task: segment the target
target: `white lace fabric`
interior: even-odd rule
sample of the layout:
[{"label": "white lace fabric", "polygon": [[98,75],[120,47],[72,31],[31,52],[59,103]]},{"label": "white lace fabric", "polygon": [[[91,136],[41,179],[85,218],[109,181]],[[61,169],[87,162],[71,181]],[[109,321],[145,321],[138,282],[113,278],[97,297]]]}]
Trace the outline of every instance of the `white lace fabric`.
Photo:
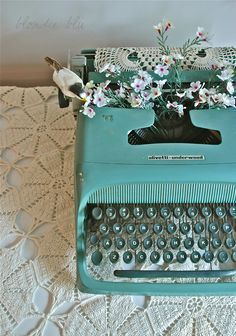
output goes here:
[{"label": "white lace fabric", "polygon": [[1,283],[0,306],[0,336],[21,335],[53,336],[66,335],[92,335],[180,335],[235,335],[236,325],[236,297],[145,297],[89,295],[79,292],[75,285],[76,274],[73,184],[73,162],[75,122],[70,108],[59,109],[57,99],[57,90],[53,87],[37,87],[33,88],[1,87],[0,134],[0,219],[1,228],[0,235],[0,265]]},{"label": "white lace fabric", "polygon": [[[149,71],[153,70],[158,63],[162,63],[162,53],[158,47],[120,47],[116,48],[97,48],[95,56],[95,67],[97,71],[103,68],[105,64],[114,64],[119,66],[122,71],[134,71],[142,69]],[[212,69],[212,64],[216,64],[223,61],[236,67],[236,47],[208,48],[204,49],[200,47],[191,49],[191,54],[186,57],[182,63],[182,68],[185,70],[207,70]],[[172,55],[180,53],[180,48],[174,47],[170,49]]]}]

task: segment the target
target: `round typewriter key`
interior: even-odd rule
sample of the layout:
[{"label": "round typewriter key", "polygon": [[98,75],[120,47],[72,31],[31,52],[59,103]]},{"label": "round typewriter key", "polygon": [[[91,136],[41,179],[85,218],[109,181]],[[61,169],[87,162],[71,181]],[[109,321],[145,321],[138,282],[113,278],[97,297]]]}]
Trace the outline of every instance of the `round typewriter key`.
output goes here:
[{"label": "round typewriter key", "polygon": [[101,234],[106,234],[109,230],[109,228],[107,224],[102,223],[102,224],[99,225],[99,230]]},{"label": "round typewriter key", "polygon": [[125,240],[121,237],[117,237],[115,241],[115,245],[117,249],[122,249],[125,245]]},{"label": "round typewriter key", "polygon": [[90,242],[93,246],[94,245],[98,242],[98,238],[96,234],[92,234],[90,237]]},{"label": "round typewriter key", "polygon": [[146,253],[142,251],[139,251],[136,257],[136,259],[139,263],[143,263],[146,259]]},{"label": "round typewriter key", "polygon": [[194,232],[197,234],[199,234],[203,232],[204,231],[204,227],[203,223],[199,222],[195,224],[194,227]]},{"label": "round typewriter key", "polygon": [[134,233],[135,231],[135,225],[133,224],[127,224],[126,229],[127,233],[130,234]]},{"label": "round typewriter key", "polygon": [[125,253],[124,251],[123,257],[123,261],[126,263],[130,263],[132,261],[132,257],[133,257],[131,252],[130,251],[126,251]]},{"label": "round typewriter key", "polygon": [[100,220],[102,217],[102,213],[103,215],[102,209],[99,207],[95,207],[94,209],[93,207],[92,213],[92,217],[96,220]]},{"label": "round typewriter key", "polygon": [[130,248],[132,249],[136,249],[139,245],[139,240],[137,238],[133,237],[134,238],[130,238],[129,243]]},{"label": "round typewriter key", "polygon": [[177,228],[176,224],[174,223],[169,223],[167,226],[167,232],[170,234],[174,234],[176,232]]},{"label": "round typewriter key", "polygon": [[122,229],[122,225],[119,223],[115,223],[113,226],[113,231],[116,235],[117,234],[121,233]]},{"label": "round typewriter key", "polygon": [[163,254],[163,258],[164,262],[169,263],[173,260],[173,253],[170,251],[165,251]]},{"label": "round typewriter key", "polygon": [[109,249],[111,247],[112,243],[111,239],[107,238],[104,238],[102,242],[102,244],[104,248],[105,249]]},{"label": "round typewriter key", "polygon": [[153,225],[153,230],[156,234],[160,234],[162,232],[163,228],[162,224],[156,223]]},{"label": "round typewriter key", "polygon": [[215,211],[216,215],[220,218],[223,218],[225,216],[226,212],[224,207],[220,206],[218,207],[217,207]]},{"label": "round typewriter key", "polygon": [[200,262],[199,261],[201,258],[201,256],[199,252],[197,251],[193,251],[190,256],[191,261],[194,263]]},{"label": "round typewriter key", "polygon": [[146,224],[140,224],[139,228],[139,232],[142,234],[144,234],[148,232],[148,225]]},{"label": "round typewriter key", "polygon": [[101,263],[102,259],[102,253],[100,251],[96,251],[92,253],[91,259],[93,264],[95,265],[99,265]]},{"label": "round typewriter key", "polygon": [[147,215],[150,219],[154,219],[157,215],[157,212],[156,208],[152,207],[149,207],[147,210]]},{"label": "round typewriter key", "polygon": [[212,251],[205,251],[204,255],[203,253],[203,258],[205,262],[209,263],[213,261],[214,257],[214,253],[213,255]]},{"label": "round typewriter key", "polygon": [[225,246],[229,249],[233,248],[235,246],[235,242],[234,238],[230,237],[228,237],[225,242]]},{"label": "round typewriter key", "polygon": [[232,231],[232,225],[230,223],[226,222],[225,222],[222,227],[222,231],[225,233],[231,233]]},{"label": "round typewriter key", "polygon": [[208,245],[208,240],[206,238],[202,237],[198,240],[198,244],[199,248],[205,250]]},{"label": "round typewriter key", "polygon": [[172,249],[177,249],[180,245],[180,239],[177,237],[173,237],[170,242],[170,245]]},{"label": "round typewriter key", "polygon": [[187,256],[186,252],[182,251],[180,251],[178,252],[176,258],[177,256],[177,261],[180,263],[184,263],[186,261],[187,257]]},{"label": "round typewriter key", "polygon": [[116,209],[113,207],[108,207],[106,210],[106,216],[110,219],[114,219],[116,216]]},{"label": "round typewriter key", "polygon": [[231,216],[235,218],[236,218],[236,206],[231,206],[229,210]]},{"label": "round typewriter key", "polygon": [[161,237],[157,239],[157,245],[159,249],[164,249],[166,246],[167,242],[165,238],[163,237]]},{"label": "round typewriter key", "polygon": [[129,209],[126,207],[122,207],[119,209],[119,213],[120,217],[125,218],[123,219],[127,219],[129,216]]},{"label": "round typewriter key", "polygon": [[193,247],[194,243],[194,242],[193,238],[188,237],[188,239],[187,237],[184,241],[184,245],[186,249],[191,249]]},{"label": "round typewriter key", "polygon": [[180,230],[182,234],[188,234],[190,230],[190,224],[188,223],[181,223],[180,226]]},{"label": "round typewriter key", "polygon": [[192,206],[193,207],[189,207],[187,211],[189,217],[191,218],[195,218],[198,214],[198,209],[197,208]]},{"label": "round typewriter key", "polygon": [[212,247],[216,249],[220,247],[222,243],[220,239],[221,238],[216,237],[214,238],[213,238],[211,242],[212,246]]},{"label": "round typewriter key", "polygon": [[175,207],[174,211],[174,215],[176,218],[180,218],[183,214],[184,211],[182,207]]},{"label": "round typewriter key", "polygon": [[210,217],[212,215],[212,211],[210,207],[208,206],[206,206],[201,209],[202,213],[202,215],[206,218]]},{"label": "round typewriter key", "polygon": [[143,240],[143,245],[146,250],[151,248],[152,244],[152,238],[150,237],[148,237]]},{"label": "round typewriter key", "polygon": [[231,257],[233,262],[236,262],[236,251],[233,252]]},{"label": "round typewriter key", "polygon": [[150,255],[150,261],[155,264],[156,263],[158,262],[160,258],[160,254],[156,251],[153,251]]},{"label": "round typewriter key", "polygon": [[223,263],[227,262],[228,258],[228,256],[227,252],[223,251],[220,251],[217,256],[219,262]]},{"label": "round typewriter key", "polygon": [[143,209],[140,207],[135,207],[133,211],[133,214],[135,218],[140,219],[143,217]]},{"label": "round typewriter key", "polygon": [[114,251],[110,253],[109,258],[112,263],[116,263],[118,261],[119,257],[119,256],[118,252]]},{"label": "round typewriter key", "polygon": [[169,207],[162,207],[160,211],[161,216],[165,219],[169,218],[171,213]]},{"label": "round typewriter key", "polygon": [[219,228],[217,223],[213,222],[209,224],[208,228],[209,232],[214,233],[218,232],[218,230]]}]

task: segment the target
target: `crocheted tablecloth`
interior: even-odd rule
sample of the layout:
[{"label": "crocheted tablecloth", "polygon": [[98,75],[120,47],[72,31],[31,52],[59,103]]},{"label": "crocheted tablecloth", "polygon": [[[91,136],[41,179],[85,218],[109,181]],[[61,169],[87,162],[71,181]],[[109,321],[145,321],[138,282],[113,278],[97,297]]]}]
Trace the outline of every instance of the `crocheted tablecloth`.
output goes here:
[{"label": "crocheted tablecloth", "polygon": [[73,186],[73,158],[75,122],[70,108],[59,109],[57,99],[57,90],[53,87],[37,87],[33,88],[1,87],[0,134],[0,248],[0,265],[1,283],[0,306],[1,314],[0,335],[37,335],[48,336],[71,335],[93,336],[100,335],[179,335],[183,336],[196,335],[236,335],[236,297],[145,297],[91,295],[80,293],[75,286],[76,273]]}]

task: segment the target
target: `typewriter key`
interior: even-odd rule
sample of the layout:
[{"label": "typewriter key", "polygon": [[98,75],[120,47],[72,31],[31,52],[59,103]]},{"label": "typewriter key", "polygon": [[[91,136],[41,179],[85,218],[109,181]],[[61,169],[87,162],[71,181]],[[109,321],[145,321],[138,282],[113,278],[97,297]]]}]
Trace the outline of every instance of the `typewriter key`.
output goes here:
[{"label": "typewriter key", "polygon": [[126,251],[125,253],[124,251],[123,257],[123,261],[126,263],[130,263],[132,261],[132,257],[133,257],[131,252],[130,251]]},{"label": "typewriter key", "polygon": [[170,216],[170,212],[171,214],[169,207],[162,207],[160,211],[161,216],[165,219],[169,218]]},{"label": "typewriter key", "polygon": [[206,206],[201,209],[202,213],[203,216],[207,218],[211,216],[212,215],[212,211],[210,207],[208,206]]},{"label": "typewriter key", "polygon": [[148,232],[148,225],[144,223],[145,224],[140,224],[139,228],[139,232],[142,234],[144,234]]},{"label": "typewriter key", "polygon": [[177,218],[179,218],[183,215],[184,211],[182,207],[175,207],[174,212],[174,216]]},{"label": "typewriter key", "polygon": [[228,258],[228,256],[227,252],[226,252],[222,250],[222,251],[219,252],[217,257],[219,262],[223,263],[227,262]]},{"label": "typewriter key", "polygon": [[218,207],[217,207],[215,211],[216,215],[220,218],[223,218],[225,216],[226,212],[224,207],[220,206]]},{"label": "typewriter key", "polygon": [[130,238],[129,243],[129,245],[131,249],[135,249],[138,248],[139,244],[139,240],[137,238],[133,237],[134,238]]},{"label": "typewriter key", "polygon": [[94,209],[93,207],[92,214],[93,218],[96,220],[100,220],[102,217],[102,209],[99,207],[95,207]]},{"label": "typewriter key", "polygon": [[99,230],[101,234],[106,234],[109,230],[109,228],[107,224],[101,223],[99,226]]},{"label": "typewriter key", "polygon": [[134,233],[135,231],[135,225],[133,224],[127,224],[126,229],[127,233],[130,234]]},{"label": "typewriter key", "polygon": [[187,237],[184,241],[184,245],[186,249],[191,249],[193,247],[194,243],[194,242],[193,238],[188,237],[188,239]]},{"label": "typewriter key", "polygon": [[133,211],[133,214],[135,218],[140,219],[143,217],[143,209],[140,207],[135,207]]},{"label": "typewriter key", "polygon": [[192,206],[193,207],[189,207],[187,211],[188,212],[188,216],[191,218],[195,218],[198,214],[198,209],[196,207]]},{"label": "typewriter key", "polygon": [[236,218],[236,206],[231,206],[229,211],[231,216],[235,218]]},{"label": "typewriter key", "polygon": [[194,232],[197,234],[199,234],[203,232],[204,231],[204,227],[203,223],[199,222],[195,224],[194,227]]},{"label": "typewriter key", "polygon": [[171,248],[173,249],[177,249],[180,245],[180,239],[177,237],[173,237],[170,242]]},{"label": "typewriter key", "polygon": [[190,258],[193,263],[197,263],[201,258],[201,256],[199,252],[197,251],[193,251],[190,257]]},{"label": "typewriter key", "polygon": [[111,239],[107,238],[104,238],[102,242],[102,244],[104,248],[105,249],[109,249],[111,247],[112,243]]},{"label": "typewriter key", "polygon": [[118,237],[117,239],[116,237],[115,244],[115,245],[117,249],[122,249],[125,245],[125,241],[122,237]]},{"label": "typewriter key", "polygon": [[216,237],[214,238],[213,238],[211,243],[213,248],[217,249],[218,248],[220,247],[222,243],[220,239],[221,238]]},{"label": "typewriter key", "polygon": [[163,255],[163,258],[164,262],[169,263],[173,260],[173,253],[170,251],[165,251]]},{"label": "typewriter key", "polygon": [[229,223],[225,222],[222,227],[222,231],[225,233],[231,233],[232,231],[232,225]]},{"label": "typewriter key", "polygon": [[206,238],[202,237],[198,240],[198,245],[200,249],[204,250],[208,245],[208,240]]},{"label": "typewriter key", "polygon": [[160,254],[156,251],[153,251],[150,256],[150,261],[155,264],[156,263],[158,262],[160,258]]},{"label": "typewriter key", "polygon": [[147,215],[150,219],[154,219],[157,215],[157,210],[153,207],[149,207],[147,210]]},{"label": "typewriter key", "polygon": [[116,263],[118,261],[119,257],[119,256],[118,252],[114,251],[110,253],[109,258],[112,263]]},{"label": "typewriter key", "polygon": [[110,219],[114,219],[116,216],[116,209],[113,207],[108,207],[106,210],[106,216]]},{"label": "typewriter key", "polygon": [[233,248],[235,246],[235,242],[234,238],[230,237],[228,237],[225,242],[225,246],[229,249]]},{"label": "typewriter key", "polygon": [[189,233],[190,229],[190,224],[188,223],[181,223],[180,226],[180,230],[182,234],[186,234]]},{"label": "typewriter key", "polygon": [[218,229],[218,224],[214,222],[213,222],[209,224],[208,228],[209,232],[214,233],[216,233],[217,232],[219,228]]},{"label": "typewriter key", "polygon": [[99,265],[101,263],[102,259],[102,253],[100,251],[96,251],[92,253],[91,259],[94,265]]},{"label": "typewriter key", "polygon": [[206,251],[203,255],[203,257],[204,261],[208,263],[212,262],[214,258],[214,253],[213,255],[212,251]]},{"label": "typewriter key", "polygon": [[157,245],[159,249],[164,249],[166,247],[167,243],[166,239],[163,237],[161,237],[157,239]]},{"label": "typewriter key", "polygon": [[163,228],[162,224],[156,223],[153,225],[153,229],[154,233],[159,234],[162,232]]},{"label": "typewriter key", "polygon": [[151,248],[152,244],[152,238],[150,237],[148,237],[143,240],[143,245],[146,250]]},{"label": "typewriter key", "polygon": [[177,256],[177,261],[180,263],[184,263],[186,261],[187,257],[187,256],[186,252],[182,251],[180,251],[178,252],[176,258]]},{"label": "typewriter key", "polygon": [[233,252],[231,257],[233,262],[236,262],[236,251]]},{"label": "typewriter key", "polygon": [[125,218],[123,219],[127,219],[129,216],[129,209],[126,207],[122,207],[119,209],[119,213],[120,217]]},{"label": "typewriter key", "polygon": [[113,226],[113,231],[116,235],[117,234],[121,233],[122,229],[122,225],[119,223],[115,223]]},{"label": "typewriter key", "polygon": [[170,234],[174,234],[176,232],[177,228],[176,224],[174,223],[169,223],[167,226],[167,232]]},{"label": "typewriter key", "polygon": [[138,263],[142,263],[145,262],[146,258],[146,253],[142,251],[139,251],[136,257],[136,261],[137,259]]}]

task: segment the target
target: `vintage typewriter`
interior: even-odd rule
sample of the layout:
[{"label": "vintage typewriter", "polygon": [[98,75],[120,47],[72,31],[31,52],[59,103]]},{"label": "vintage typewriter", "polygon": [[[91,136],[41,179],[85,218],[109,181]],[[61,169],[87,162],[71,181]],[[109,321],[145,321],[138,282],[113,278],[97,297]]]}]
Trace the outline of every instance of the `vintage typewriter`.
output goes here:
[{"label": "vintage typewriter", "polygon": [[[194,110],[190,112],[191,123],[202,131],[185,142],[155,143],[149,142],[150,128],[154,121],[154,114],[152,110],[113,108],[105,107],[97,110],[96,118],[90,120],[78,112],[77,119],[75,158],[75,196],[78,285],[81,291],[93,293],[130,294],[141,295],[236,295],[236,129],[235,125],[236,113],[234,108],[210,111],[206,110]],[[95,71],[96,61],[96,50],[87,50],[72,58],[72,70],[83,77],[85,81],[92,79],[96,82],[104,81],[104,75]],[[209,70],[193,70],[186,70],[185,79],[187,83],[196,80],[207,80],[210,74]],[[127,62],[130,66],[128,73],[136,66],[137,51],[119,48],[108,51],[110,56],[113,51],[118,58],[121,49],[126,52]],[[203,62],[204,55],[199,51],[195,59]],[[75,112],[79,109],[74,101]],[[100,49],[100,55],[106,52]]]}]

